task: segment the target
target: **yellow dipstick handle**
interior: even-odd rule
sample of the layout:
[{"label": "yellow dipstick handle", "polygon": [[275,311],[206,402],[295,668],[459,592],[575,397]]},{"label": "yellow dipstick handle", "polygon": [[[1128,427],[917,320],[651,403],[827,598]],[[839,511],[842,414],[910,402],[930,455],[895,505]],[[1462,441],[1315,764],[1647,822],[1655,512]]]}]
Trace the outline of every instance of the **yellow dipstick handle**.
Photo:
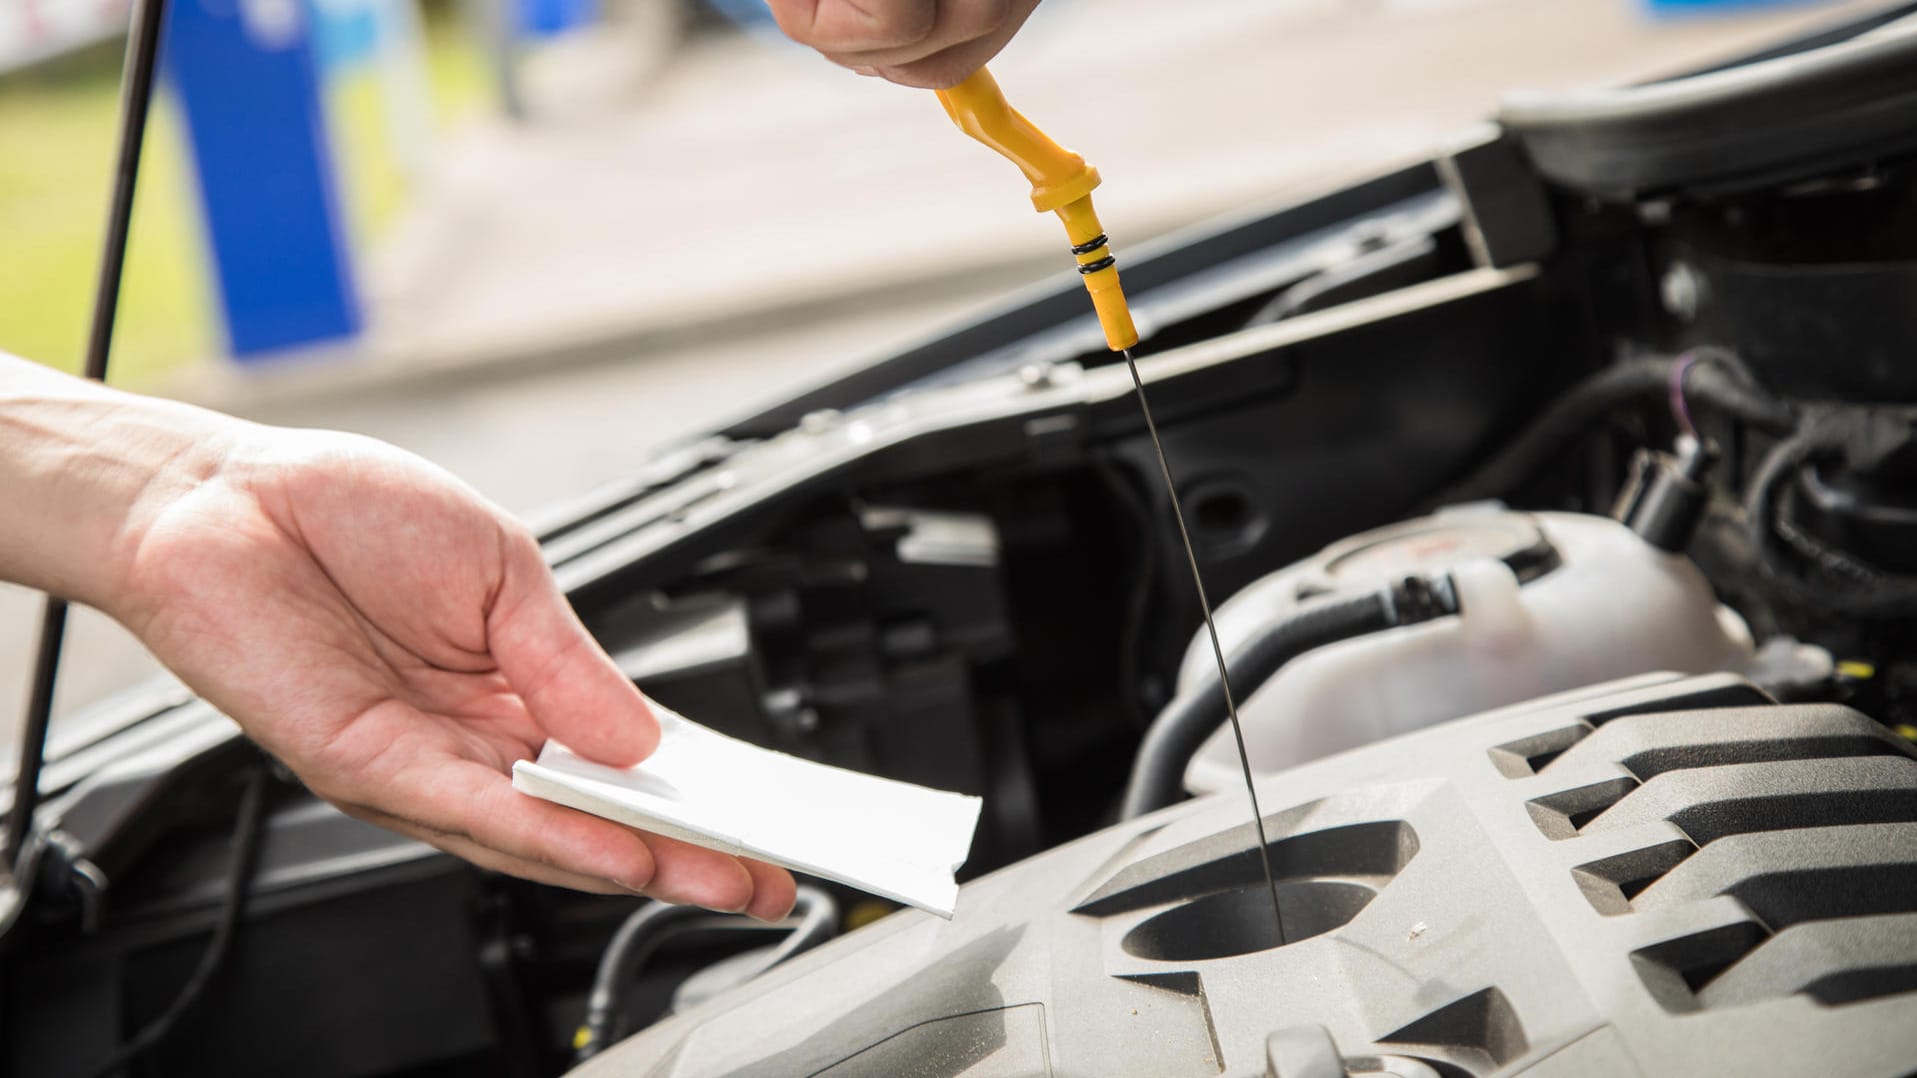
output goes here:
[{"label": "yellow dipstick handle", "polygon": [[1079,155],[1060,146],[1008,104],[990,72],[983,67],[955,87],[937,93],[947,113],[963,131],[1015,163],[1033,185],[1032,202],[1039,212],[1056,212],[1063,222],[1109,347],[1119,352],[1136,345],[1139,340],[1106,238],[1089,194],[1100,184],[1100,175]]}]

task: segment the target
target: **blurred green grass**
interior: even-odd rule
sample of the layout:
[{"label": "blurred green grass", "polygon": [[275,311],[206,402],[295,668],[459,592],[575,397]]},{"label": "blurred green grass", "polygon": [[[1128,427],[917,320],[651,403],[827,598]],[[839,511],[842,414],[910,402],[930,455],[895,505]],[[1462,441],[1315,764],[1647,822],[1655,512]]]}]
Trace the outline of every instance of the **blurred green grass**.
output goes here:
[{"label": "blurred green grass", "polygon": [[[0,263],[0,348],[70,371],[80,369],[92,302],[106,203],[117,108],[118,70],[87,70],[13,79],[0,87],[0,236],[6,237]],[[149,384],[165,371],[218,349],[208,280],[178,118],[168,103],[155,110],[136,203],[114,352],[115,380],[130,385]]]},{"label": "blurred green grass", "polygon": [[[44,69],[0,80],[0,349],[76,372],[82,361],[98,263],[117,113],[119,70],[117,53],[103,50]],[[164,93],[152,116],[135,209],[112,358],[114,383],[135,388],[154,386],[184,366],[221,356],[224,347],[181,116]],[[344,73],[328,84],[328,113],[354,247],[362,252],[403,209],[408,186],[386,131],[377,72],[369,68]],[[489,94],[484,58],[461,26],[441,12],[426,23],[426,70],[436,126],[442,127],[483,107]]]}]

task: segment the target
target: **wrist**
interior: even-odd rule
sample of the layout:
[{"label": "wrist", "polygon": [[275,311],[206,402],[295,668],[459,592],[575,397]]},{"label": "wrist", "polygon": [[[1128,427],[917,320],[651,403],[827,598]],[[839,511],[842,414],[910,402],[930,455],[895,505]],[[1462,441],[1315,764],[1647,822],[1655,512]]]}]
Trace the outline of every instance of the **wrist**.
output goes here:
[{"label": "wrist", "polygon": [[0,355],[0,487],[8,490],[14,504],[0,526],[0,577],[102,608],[118,617],[131,585],[135,560],[148,532],[173,505],[218,477],[236,443],[241,422],[185,405],[124,394]]},{"label": "wrist", "polygon": [[123,473],[99,489],[99,519],[85,530],[97,538],[95,565],[79,567],[79,599],[106,611],[128,625],[159,597],[147,594],[152,574],[143,571],[156,531],[195,517],[186,507],[232,485],[230,479],[248,424],[225,416],[176,403],[129,397],[109,418],[104,452]]}]

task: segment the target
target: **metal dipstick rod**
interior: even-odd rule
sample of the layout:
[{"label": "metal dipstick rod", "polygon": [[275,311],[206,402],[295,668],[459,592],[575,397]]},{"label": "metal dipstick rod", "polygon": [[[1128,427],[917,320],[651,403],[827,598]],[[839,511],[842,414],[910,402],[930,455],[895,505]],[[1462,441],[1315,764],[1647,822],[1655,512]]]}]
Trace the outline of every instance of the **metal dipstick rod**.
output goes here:
[{"label": "metal dipstick rod", "polygon": [[1039,212],[1055,212],[1063,222],[1110,350],[1121,354],[1131,377],[1185,553],[1215,660],[1251,808],[1261,866],[1271,901],[1278,945],[1286,939],[1267,837],[1223,648],[1170,467],[1132,349],[1139,340],[1105,235],[1089,195],[1100,183],[1099,174],[1078,155],[1058,145],[1008,104],[990,72],[982,68],[955,87],[937,93],[948,114],[964,132],[1016,163],[1033,186],[1032,203]]}]

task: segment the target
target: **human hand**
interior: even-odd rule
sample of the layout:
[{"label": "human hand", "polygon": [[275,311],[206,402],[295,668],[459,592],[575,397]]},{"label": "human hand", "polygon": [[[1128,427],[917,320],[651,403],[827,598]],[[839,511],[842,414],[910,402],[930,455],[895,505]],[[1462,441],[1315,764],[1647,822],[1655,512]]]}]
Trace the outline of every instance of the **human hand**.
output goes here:
[{"label": "human hand", "polygon": [[907,86],[942,90],[958,83],[996,56],[1024,24],[1039,0],[766,0],[782,31],[794,40],[814,48],[836,64]]},{"label": "human hand", "polygon": [[656,747],[660,730],[641,697],[584,629],[558,590],[530,533],[448,474],[400,450],[355,436],[238,425],[204,477],[160,501],[126,526],[121,573],[104,604],[177,674],[301,777],[313,792],[349,812],[500,872],[587,891],[626,891],[768,919],[785,916],[794,902],[794,882],[784,870],[648,834],[520,794],[510,785],[510,769],[552,737],[596,761],[622,766],[639,762]]}]

